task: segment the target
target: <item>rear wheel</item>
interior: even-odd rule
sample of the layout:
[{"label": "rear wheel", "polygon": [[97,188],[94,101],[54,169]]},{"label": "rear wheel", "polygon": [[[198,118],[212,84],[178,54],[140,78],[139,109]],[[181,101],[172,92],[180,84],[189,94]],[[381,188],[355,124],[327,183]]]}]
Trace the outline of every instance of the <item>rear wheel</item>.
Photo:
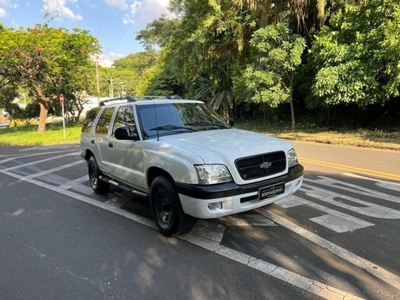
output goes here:
[{"label": "rear wheel", "polygon": [[100,180],[99,177],[101,174],[101,172],[97,164],[97,162],[93,155],[89,158],[88,165],[88,171],[90,182],[90,184],[95,193],[100,194],[104,194],[108,193],[109,188],[109,184]]},{"label": "rear wheel", "polygon": [[150,194],[150,206],[154,220],[161,233],[167,236],[177,236],[189,232],[193,227],[196,221],[196,219],[184,213],[177,193],[176,192],[172,183],[164,177],[160,176],[154,179],[151,185]]}]

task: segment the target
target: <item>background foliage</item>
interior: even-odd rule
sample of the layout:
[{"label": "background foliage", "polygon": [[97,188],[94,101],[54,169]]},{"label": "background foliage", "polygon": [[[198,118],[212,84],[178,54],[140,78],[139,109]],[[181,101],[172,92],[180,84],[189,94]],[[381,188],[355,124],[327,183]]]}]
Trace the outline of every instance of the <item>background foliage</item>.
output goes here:
[{"label": "background foliage", "polygon": [[[48,22],[33,28],[16,30],[0,27],[0,104],[21,118],[21,113],[8,102],[12,96],[26,94],[28,99],[57,114],[61,113],[57,98],[59,93],[65,93],[68,110],[79,113],[87,95],[118,96],[127,94],[150,95],[176,95],[204,100],[221,114],[238,119],[291,120],[292,130],[299,119],[326,126],[355,126],[386,127],[400,125],[400,5],[397,0],[278,0],[170,0],[170,9],[177,17],[168,19],[164,16],[148,24],[136,37],[144,46],[145,51],[131,54],[117,61],[109,68],[97,66],[95,57],[101,52],[96,39],[87,32],[77,29],[72,31],[50,27]],[[30,67],[25,71],[21,68],[24,64]],[[64,50],[60,56],[60,46]]]}]

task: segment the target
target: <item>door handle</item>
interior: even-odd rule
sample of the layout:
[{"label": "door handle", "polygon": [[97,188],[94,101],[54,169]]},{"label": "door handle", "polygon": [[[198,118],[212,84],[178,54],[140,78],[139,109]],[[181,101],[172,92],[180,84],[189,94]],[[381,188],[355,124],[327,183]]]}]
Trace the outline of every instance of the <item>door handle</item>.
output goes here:
[{"label": "door handle", "polygon": [[112,142],[108,142],[110,143],[108,144],[110,148],[113,148],[113,143]]}]

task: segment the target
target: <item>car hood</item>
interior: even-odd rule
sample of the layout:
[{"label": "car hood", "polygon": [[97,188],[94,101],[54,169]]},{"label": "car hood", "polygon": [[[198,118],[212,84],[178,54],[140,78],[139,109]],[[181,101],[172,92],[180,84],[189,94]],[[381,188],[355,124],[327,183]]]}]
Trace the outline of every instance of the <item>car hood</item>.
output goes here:
[{"label": "car hood", "polygon": [[288,142],[262,134],[238,129],[222,129],[180,134],[161,137],[160,141],[169,143],[182,148],[182,151],[190,151],[200,156],[205,163],[224,163],[235,160],[242,157],[247,157],[260,154],[284,150],[286,153],[292,146]]}]

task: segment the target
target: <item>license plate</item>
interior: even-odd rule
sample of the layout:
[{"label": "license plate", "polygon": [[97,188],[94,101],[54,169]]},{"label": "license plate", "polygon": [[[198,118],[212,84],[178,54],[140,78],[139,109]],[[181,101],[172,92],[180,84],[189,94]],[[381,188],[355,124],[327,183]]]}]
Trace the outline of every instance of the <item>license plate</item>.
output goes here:
[{"label": "license plate", "polygon": [[277,184],[262,188],[259,189],[259,200],[262,200],[284,193],[285,188],[285,184],[283,183],[279,183]]}]

